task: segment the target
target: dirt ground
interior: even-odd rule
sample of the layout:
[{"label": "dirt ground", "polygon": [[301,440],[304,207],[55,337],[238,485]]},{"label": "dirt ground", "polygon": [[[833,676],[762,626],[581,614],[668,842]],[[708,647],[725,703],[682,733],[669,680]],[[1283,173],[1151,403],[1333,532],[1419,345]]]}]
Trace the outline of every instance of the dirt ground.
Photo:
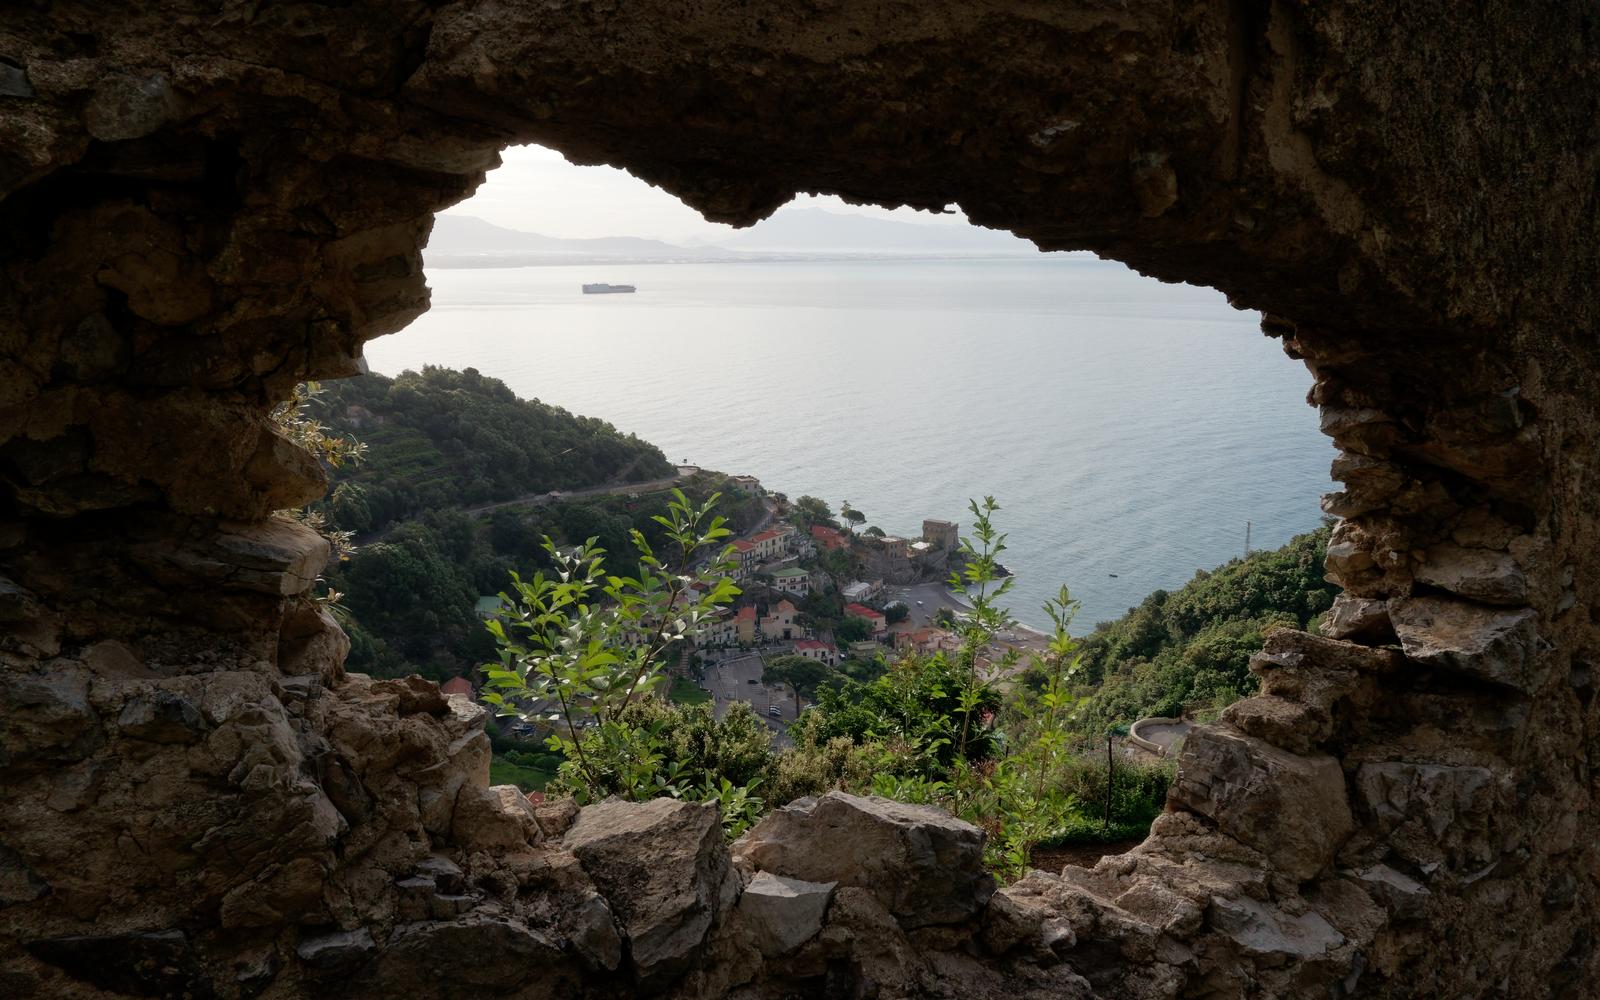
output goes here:
[{"label": "dirt ground", "polygon": [[1131,838],[1105,843],[1079,844],[1059,847],[1037,848],[1033,851],[1030,861],[1030,867],[1058,874],[1065,865],[1075,865],[1087,868],[1093,867],[1101,857],[1122,854],[1141,843],[1144,838]]}]

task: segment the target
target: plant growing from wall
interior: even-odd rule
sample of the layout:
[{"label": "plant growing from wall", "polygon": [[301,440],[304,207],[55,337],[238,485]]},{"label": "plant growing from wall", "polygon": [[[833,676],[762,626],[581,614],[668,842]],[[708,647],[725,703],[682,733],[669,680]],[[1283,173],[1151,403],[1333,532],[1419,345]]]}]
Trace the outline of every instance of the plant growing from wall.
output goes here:
[{"label": "plant growing from wall", "polygon": [[511,592],[501,594],[507,609],[485,624],[499,648],[500,662],[486,666],[483,700],[505,714],[550,724],[549,746],[565,758],[556,780],[583,802],[606,793],[637,799],[663,794],[710,798],[744,809],[750,795],[722,791],[720,783],[700,784],[669,756],[664,720],[628,715],[628,706],[651,696],[666,678],[665,666],[704,625],[739,593],[728,575],[734,569],[731,547],[717,545],[731,534],[713,511],[719,495],[697,505],[676,489],[664,515],[656,515],[670,549],[659,555],[639,530],[631,532],[639,569],[636,576],[616,576],[605,573],[605,553],[592,538],[574,552],[563,554],[547,536],[543,545],[557,569],[525,579],[513,572]]}]

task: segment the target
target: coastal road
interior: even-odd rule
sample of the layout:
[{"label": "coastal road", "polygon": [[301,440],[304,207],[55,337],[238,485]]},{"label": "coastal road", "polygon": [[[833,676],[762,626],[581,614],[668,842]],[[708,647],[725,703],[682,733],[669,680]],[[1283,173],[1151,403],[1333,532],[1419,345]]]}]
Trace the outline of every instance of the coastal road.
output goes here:
[{"label": "coastal road", "polygon": [[618,494],[654,492],[680,484],[683,477],[675,476],[642,482],[631,482],[614,483],[580,490],[558,491],[553,498],[548,492],[528,494],[520,497],[470,508],[464,508],[462,512],[469,515],[481,514],[505,507],[521,505],[541,506],[556,500],[562,501]]},{"label": "coastal road", "polygon": [[[601,496],[651,492],[666,489],[680,484],[686,476],[676,475],[671,477],[641,482],[618,482],[579,490],[559,491],[552,498],[550,491],[528,494],[515,498],[469,508],[456,508],[468,515],[480,515],[497,509],[514,506],[543,506],[552,502]],[[355,539],[356,546],[372,545],[381,542],[405,520],[393,523],[381,530]]]}]

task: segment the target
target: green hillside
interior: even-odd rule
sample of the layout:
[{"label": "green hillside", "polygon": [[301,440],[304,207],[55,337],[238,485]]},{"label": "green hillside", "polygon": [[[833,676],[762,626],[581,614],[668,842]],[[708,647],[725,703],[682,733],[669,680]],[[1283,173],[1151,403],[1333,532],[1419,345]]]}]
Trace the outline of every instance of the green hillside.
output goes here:
[{"label": "green hillside", "polygon": [[[576,415],[538,401],[519,399],[504,383],[469,368],[463,371],[430,366],[392,378],[375,374],[325,384],[312,413],[333,433],[351,436],[366,444],[365,461],[334,471],[334,491],[325,509],[335,526],[360,533],[376,531],[426,510],[480,505],[555,490],[581,489],[612,483],[649,481],[672,475],[674,470],[659,449],[633,435],[622,434],[606,421]],[[344,484],[359,486],[358,490],[336,488]]]},{"label": "green hillside", "polygon": [[1257,552],[1209,571],[1198,571],[1190,582],[1174,591],[1157,590],[1120,619],[1099,625],[1081,644],[1082,661],[1077,679],[1087,695],[1077,716],[1083,728],[1098,730],[1152,716],[1175,716],[1186,706],[1220,707],[1255,691],[1256,681],[1247,670],[1250,656],[1260,649],[1264,633],[1275,626],[1313,627],[1339,590],[1323,579],[1325,553],[1331,526],[1326,524],[1276,550]]}]

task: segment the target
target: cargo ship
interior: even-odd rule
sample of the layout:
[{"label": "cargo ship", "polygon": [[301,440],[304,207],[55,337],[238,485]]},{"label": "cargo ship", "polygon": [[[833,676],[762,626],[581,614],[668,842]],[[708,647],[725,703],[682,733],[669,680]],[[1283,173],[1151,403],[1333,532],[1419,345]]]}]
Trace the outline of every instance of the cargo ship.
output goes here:
[{"label": "cargo ship", "polygon": [[636,289],[635,285],[599,283],[584,283],[582,287],[582,292],[587,295],[592,294],[633,293]]}]

